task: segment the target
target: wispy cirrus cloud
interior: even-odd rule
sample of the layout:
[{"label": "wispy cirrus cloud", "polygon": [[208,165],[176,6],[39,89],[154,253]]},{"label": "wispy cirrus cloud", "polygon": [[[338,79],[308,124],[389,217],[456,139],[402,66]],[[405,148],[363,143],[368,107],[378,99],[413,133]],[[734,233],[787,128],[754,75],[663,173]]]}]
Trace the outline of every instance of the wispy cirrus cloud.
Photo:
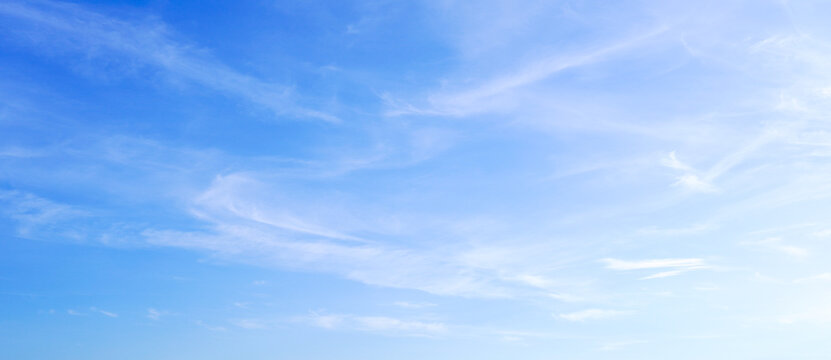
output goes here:
[{"label": "wispy cirrus cloud", "polygon": [[148,308],[147,310],[146,317],[152,320],[157,321],[161,320],[164,316],[168,315],[170,314],[166,311],[159,310],[154,308]]},{"label": "wispy cirrus cloud", "polygon": [[643,260],[629,261],[610,258],[607,258],[602,260],[606,265],[607,268],[613,270],[636,270],[645,269],[668,268],[677,268],[700,267],[706,265],[703,259],[697,258],[680,258],[658,259]]},{"label": "wispy cirrus cloud", "polygon": [[707,193],[713,193],[721,190],[713,183],[718,179],[735,167],[739,165],[750,157],[764,145],[774,141],[777,137],[781,136],[779,131],[772,129],[765,129],[761,133],[733,151],[722,157],[706,171],[697,171],[689,165],[680,161],[677,157],[675,151],[670,152],[660,163],[664,166],[673,169],[682,173],[673,185],[687,189],[694,192]]},{"label": "wispy cirrus cloud", "polygon": [[[745,18],[750,6],[708,1],[706,6],[639,2],[602,6],[601,13],[634,7],[624,21],[606,22],[607,32],[584,31],[573,25],[605,22],[582,3],[535,1],[518,6],[510,2],[484,2],[474,6],[487,8],[457,22],[478,24],[463,30],[459,53],[424,54],[418,61],[441,69],[428,73],[413,65],[413,73],[379,75],[402,90],[376,90],[387,95],[385,108],[363,98],[354,104],[367,119],[344,133],[264,126],[262,132],[223,143],[207,140],[193,149],[171,144],[190,139],[192,126],[219,132],[209,121],[186,119],[169,126],[188,130],[167,132],[150,124],[136,124],[165,140],[117,135],[94,124],[79,129],[75,140],[41,148],[2,147],[2,181],[51,194],[55,188],[102,207],[101,213],[123,213],[126,232],[85,237],[134,241],[150,256],[169,251],[153,247],[189,249],[228,268],[242,262],[273,269],[316,273],[354,281],[381,297],[337,304],[341,313],[313,313],[293,321],[325,330],[352,331],[368,335],[497,337],[512,342],[574,338],[605,350],[624,349],[634,332],[650,342],[670,335],[655,332],[648,315],[661,313],[668,333],[711,330],[747,332],[746,318],[770,311],[752,304],[768,301],[772,286],[798,286],[801,292],[777,292],[775,300],[808,297],[824,299],[824,241],[829,188],[828,47],[816,37],[792,35],[775,11],[756,23]],[[142,75],[148,73],[221,93],[244,104],[256,104],[282,115],[338,121],[310,108],[296,88],[242,72],[187,41],[159,19],[107,15],[98,7],[46,2],[0,4],[0,18],[13,23],[10,41],[44,44],[37,52],[58,52],[70,61],[113,62]],[[72,224],[110,224],[109,218],[93,216],[68,217],[76,207],[22,191],[0,196],[12,221],[65,230],[64,219],[83,219]],[[797,275],[776,267],[777,257],[749,255],[735,235],[764,226],[785,228],[808,221],[815,223],[806,239],[787,236],[743,245],[805,260]],[[276,331],[288,322],[252,314],[261,300],[226,302],[223,326],[193,323],[215,331]],[[746,274],[698,272],[694,282],[678,274],[716,268],[714,259],[729,266],[763,269],[778,281],[746,281]],[[274,279],[262,288],[248,276],[219,291],[272,292],[291,283]],[[523,331],[453,325],[457,319],[477,313],[487,323],[516,323]],[[627,326],[607,328],[622,333],[605,340],[579,330],[619,319]],[[373,29],[348,21],[334,28],[371,38]],[[151,320],[165,319],[165,312],[140,303],[138,315]],[[518,41],[509,31],[515,26],[541,28]],[[291,141],[271,145],[270,131],[286,131]],[[328,296],[299,291],[304,303],[324,302]],[[810,323],[810,313],[792,312],[791,324]],[[394,59],[368,63],[346,56],[367,69],[378,69]],[[297,277],[314,285],[334,280],[319,275]],[[394,314],[358,315],[375,304]],[[688,20],[667,22],[664,12]],[[249,148],[247,142],[260,136],[267,139]],[[114,314],[83,309],[86,316]],[[346,73],[349,63],[330,66]],[[395,32],[394,42],[410,41]],[[752,12],[773,2],[754,4]],[[568,37],[538,36],[560,32]]]},{"label": "wispy cirrus cloud", "polygon": [[819,305],[804,309],[784,315],[778,317],[778,322],[782,324],[794,326],[802,324],[827,324],[831,323],[831,307],[824,305]]},{"label": "wispy cirrus cloud", "polygon": [[805,248],[786,243],[781,237],[770,237],[761,240],[751,241],[746,241],[742,242],[743,245],[762,250],[769,251],[799,258],[810,255],[810,251]]},{"label": "wispy cirrus cloud", "polygon": [[633,346],[641,344],[645,344],[649,341],[641,340],[625,340],[621,341],[612,341],[604,343],[599,347],[599,350],[604,351],[616,351]]},{"label": "wispy cirrus cloud", "polygon": [[599,320],[613,318],[629,314],[632,312],[627,311],[604,309],[588,309],[569,313],[557,314],[557,317],[566,320],[574,322],[580,322],[592,320]]},{"label": "wispy cirrus cloud", "polygon": [[427,106],[417,106],[394,99],[387,95],[386,99],[390,108],[386,115],[394,116],[411,114],[418,115],[436,115],[461,117],[493,111],[495,105],[505,104],[505,98],[513,98],[517,90],[544,80],[566,70],[601,62],[621,53],[631,50],[660,35],[666,31],[665,26],[656,28],[612,44],[572,55],[558,55],[547,57],[533,61],[518,67],[519,69],[508,74],[498,75],[483,81],[477,86],[452,92],[446,91],[435,92],[427,96]]},{"label": "wispy cirrus cloud", "polygon": [[321,314],[313,313],[308,316],[301,319],[314,326],[332,330],[337,329],[372,332],[384,335],[397,336],[435,336],[444,334],[448,332],[447,325],[441,322],[410,320],[384,316],[362,316],[338,314]]},{"label": "wispy cirrus cloud", "polygon": [[6,34],[25,42],[32,42],[42,46],[47,43],[47,48],[79,54],[83,57],[108,60],[117,59],[131,67],[146,67],[162,72],[165,76],[190,82],[224,94],[240,98],[268,109],[277,115],[287,115],[302,118],[312,118],[329,122],[340,122],[337,117],[322,111],[311,109],[298,104],[298,98],[291,86],[266,81],[240,72],[210,57],[206,51],[198,49],[192,45],[178,40],[171,29],[159,20],[151,18],[125,19],[109,16],[75,4],[48,1],[26,2],[12,2],[0,3],[0,16],[17,23],[15,30]]},{"label": "wispy cirrus cloud", "polygon": [[813,283],[820,283],[831,282],[831,272],[822,273],[806,277],[795,279],[794,283],[808,284]]},{"label": "wispy cirrus cloud", "polygon": [[116,313],[100,309],[96,307],[89,307],[89,313],[85,313],[74,309],[68,309],[67,314],[74,316],[84,316],[90,314],[99,314],[111,318],[117,318],[119,315]]},{"label": "wispy cirrus cloud", "polygon": [[88,212],[69,205],[55,202],[28,192],[13,190],[0,190],[0,211],[8,217],[15,220],[18,224],[18,235],[25,237],[34,236],[38,233],[52,231],[73,237],[71,229],[56,227],[56,224],[77,218],[90,216]]},{"label": "wispy cirrus cloud", "polygon": [[437,306],[437,305],[433,303],[423,302],[415,302],[401,301],[397,301],[392,304],[398,307],[409,309],[419,309]]},{"label": "wispy cirrus cloud", "polygon": [[[385,217],[363,206],[354,206],[350,212],[339,206],[320,206],[320,199],[295,199],[280,194],[286,191],[259,180],[250,174],[231,174],[217,177],[209,189],[196,196],[190,206],[192,215],[207,226],[201,231],[187,231],[148,229],[143,232],[144,239],[151,245],[186,248],[205,252],[221,258],[283,268],[310,270],[334,274],[368,284],[397,288],[417,289],[434,294],[479,297],[510,297],[533,294],[544,296],[550,291],[559,287],[559,283],[534,272],[551,272],[546,268],[554,266],[544,253],[537,253],[535,258],[540,264],[528,264],[529,256],[547,247],[536,244],[521,246],[460,246],[428,248],[395,243],[386,239],[395,235],[384,231],[384,224],[365,220]],[[356,213],[357,209],[364,209],[365,213]],[[364,233],[360,238],[352,233]]]},{"label": "wispy cirrus cloud", "polygon": [[198,320],[193,323],[198,326],[209,330],[212,331],[222,332],[227,331],[227,328],[220,326],[206,324],[204,321]]},{"label": "wispy cirrus cloud", "polygon": [[700,258],[673,258],[640,260],[632,261],[609,258],[601,260],[606,264],[606,268],[611,270],[622,271],[665,269],[669,269],[640,278],[646,280],[670,277],[682,274],[682,273],[695,270],[706,269],[713,267]]},{"label": "wispy cirrus cloud", "polygon": [[90,310],[90,311],[98,313],[111,318],[117,318],[119,315],[113,312],[108,311],[100,309],[95,307],[91,307]]},{"label": "wispy cirrus cloud", "polygon": [[228,321],[235,326],[243,329],[252,330],[263,330],[269,328],[269,322],[261,319],[251,318],[243,318],[239,319],[232,319]]}]

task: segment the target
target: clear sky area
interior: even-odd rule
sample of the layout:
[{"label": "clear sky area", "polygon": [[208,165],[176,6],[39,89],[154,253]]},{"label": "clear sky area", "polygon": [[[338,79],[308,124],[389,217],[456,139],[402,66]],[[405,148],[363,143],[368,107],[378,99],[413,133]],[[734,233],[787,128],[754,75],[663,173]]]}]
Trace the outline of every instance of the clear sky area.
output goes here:
[{"label": "clear sky area", "polygon": [[577,360],[831,360],[831,2],[815,0],[421,1],[95,1],[1,0],[0,5],[0,359],[64,359]]}]

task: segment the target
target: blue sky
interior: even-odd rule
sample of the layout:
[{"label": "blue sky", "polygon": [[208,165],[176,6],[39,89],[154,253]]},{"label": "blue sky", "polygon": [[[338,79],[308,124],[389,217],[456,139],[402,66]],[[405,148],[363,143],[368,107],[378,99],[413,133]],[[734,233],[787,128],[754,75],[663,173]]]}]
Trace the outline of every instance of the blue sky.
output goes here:
[{"label": "blue sky", "polygon": [[831,4],[820,1],[361,1],[110,1],[70,2],[10,0],[0,6],[0,358],[19,359],[667,359],[828,359],[831,324],[831,131],[831,27],[826,26]]}]

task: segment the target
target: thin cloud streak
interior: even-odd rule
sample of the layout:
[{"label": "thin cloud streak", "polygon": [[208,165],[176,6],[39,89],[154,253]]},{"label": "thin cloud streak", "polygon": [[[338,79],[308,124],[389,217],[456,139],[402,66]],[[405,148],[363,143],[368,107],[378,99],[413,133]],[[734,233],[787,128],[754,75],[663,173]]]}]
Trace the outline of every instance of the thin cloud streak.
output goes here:
[{"label": "thin cloud streak", "polygon": [[584,53],[568,56],[554,56],[542,59],[523,66],[520,71],[510,74],[490,79],[473,88],[456,92],[440,92],[429,95],[427,101],[429,105],[425,107],[419,107],[396,100],[388,95],[384,97],[392,107],[386,114],[390,116],[409,115],[407,114],[439,116],[452,116],[461,117],[488,111],[495,98],[502,96],[509,96],[519,89],[534,84],[566,70],[605,61],[618,54],[642,45],[647,41],[653,39],[667,31],[667,27],[660,27],[641,34],[618,42],[614,44]]},{"label": "thin cloud streak", "polygon": [[636,270],[645,269],[668,268],[680,268],[701,267],[706,265],[703,259],[697,258],[682,258],[658,259],[631,261],[622,260],[610,258],[602,259],[608,269],[615,270]]},{"label": "thin cloud streak", "polygon": [[[142,235],[147,243],[157,246],[180,247],[206,252],[221,258],[282,268],[309,270],[334,274],[363,283],[395,288],[416,289],[435,294],[471,297],[489,297],[506,298],[531,295],[543,297],[561,285],[530,271],[527,262],[537,249],[532,246],[520,248],[473,246],[428,249],[403,246],[377,240],[369,241],[358,241],[347,233],[327,225],[325,221],[316,225],[313,232],[308,227],[286,226],[282,218],[303,219],[302,213],[292,213],[274,204],[288,201],[269,201],[260,194],[275,193],[274,189],[241,173],[217,178],[209,189],[197,196],[190,209],[207,226],[204,231],[183,231],[152,229],[145,230]],[[374,229],[373,223],[352,231],[362,231],[376,238],[389,236]],[[536,253],[539,260],[546,259],[547,263],[541,263],[539,271],[550,272],[543,267],[552,266],[542,253]],[[343,217],[336,207],[327,206],[327,210],[334,218]],[[307,203],[302,206],[312,213],[320,214],[316,208]],[[298,219],[299,223],[310,223]]]},{"label": "thin cloud streak", "polygon": [[369,332],[390,336],[411,336],[422,337],[426,336],[430,337],[442,335],[448,333],[448,328],[446,324],[439,322],[431,322],[415,320],[409,320],[383,316],[361,316],[345,314],[323,314],[313,313],[305,317],[299,319],[314,326],[330,330],[347,330]]},{"label": "thin cloud streak", "polygon": [[592,320],[599,320],[617,317],[629,314],[630,312],[626,311],[603,309],[588,309],[570,313],[558,314],[557,316],[562,319],[574,322],[580,322]]},{"label": "thin cloud streak", "polygon": [[673,269],[671,270],[663,271],[640,278],[640,280],[647,280],[667,278],[676,276],[691,271],[712,268],[703,259],[697,258],[665,259],[657,259],[630,261],[608,258],[601,260],[606,263],[606,268],[611,270],[622,271],[647,270],[656,269]]},{"label": "thin cloud streak", "polygon": [[30,29],[29,35],[70,51],[78,51],[89,57],[124,57],[129,61],[159,69],[176,78],[181,78],[222,93],[239,97],[268,109],[277,115],[289,115],[304,118],[311,118],[335,123],[340,121],[337,117],[317,110],[305,108],[296,104],[291,87],[267,82],[241,73],[196,51],[193,47],[180,43],[173,39],[167,26],[157,21],[133,22],[110,17],[86,9],[78,5],[45,1],[28,3],[8,2],[0,5],[0,15],[23,21]]}]

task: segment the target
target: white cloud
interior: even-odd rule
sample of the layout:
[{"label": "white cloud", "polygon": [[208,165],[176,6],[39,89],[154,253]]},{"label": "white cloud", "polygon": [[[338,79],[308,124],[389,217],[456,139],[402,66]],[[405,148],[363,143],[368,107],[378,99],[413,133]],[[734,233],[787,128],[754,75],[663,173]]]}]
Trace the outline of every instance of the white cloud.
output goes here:
[{"label": "white cloud", "polygon": [[661,272],[650,275],[640,278],[641,280],[645,280],[663,278],[676,276],[681,274],[689,270],[685,269],[683,270],[674,270]]},{"label": "white cloud", "polygon": [[327,329],[340,329],[378,333],[384,335],[425,336],[434,336],[446,333],[448,330],[445,324],[438,322],[428,322],[416,320],[407,320],[384,316],[363,316],[336,314],[323,314],[313,313],[304,319],[312,325]]},{"label": "white cloud", "polygon": [[807,277],[796,279],[793,281],[796,283],[818,283],[831,282],[831,273],[827,272],[826,273],[822,273]]},{"label": "white cloud", "polygon": [[[655,170],[656,152],[671,142],[656,143],[609,134],[599,137],[557,133],[558,142],[543,134],[526,134],[504,126],[458,129],[477,146],[482,138],[502,140],[502,130],[520,141],[503,143],[510,152],[492,159],[473,145],[457,155],[474,155],[475,179],[463,167],[452,174],[441,169],[406,168],[407,179],[390,180],[383,168],[365,177],[342,176],[351,170],[333,170],[312,180],[298,176],[294,168],[273,167],[260,173],[227,172],[262,168],[260,163],[224,159],[189,183],[208,183],[206,173],[222,172],[207,189],[185,186],[157,190],[177,194],[201,227],[150,229],[143,233],[150,244],[194,249],[220,259],[246,262],[292,270],[317,271],[373,285],[422,290],[436,294],[467,297],[539,297],[524,304],[585,301],[586,296],[614,298],[616,306],[636,306],[644,297],[670,293],[657,288],[634,290],[630,282],[609,282],[609,272],[599,270],[595,259],[624,252],[645,258],[702,251],[733,256],[731,236],[743,226],[775,226],[810,213],[826,214],[824,204],[803,207],[805,214],[792,213],[781,204],[815,201],[817,193],[822,198],[828,174],[821,152],[805,150],[827,147],[822,116],[802,122],[749,101],[758,95],[720,91],[715,102],[696,94],[698,84],[689,84],[690,93],[668,93],[666,99],[637,89],[610,100],[597,92],[587,95],[600,114],[588,113],[585,118],[604,118],[612,129],[652,126],[640,117],[657,118],[652,134],[666,135],[678,149],[659,161],[661,165],[677,171],[677,186],[697,192],[720,191],[718,195],[692,201],[665,187],[664,169]],[[542,106],[526,100],[556,101],[555,91],[534,94],[543,82],[567,95],[575,83],[588,90],[605,70],[618,73],[621,67],[587,69],[587,65],[611,60],[628,49],[613,49],[606,53],[583,49],[589,58],[536,58],[517,70],[493,69],[494,77],[473,76],[471,81],[452,79],[426,97],[423,107],[403,108],[401,112],[465,116],[503,109]],[[193,83],[216,89],[234,82],[226,91],[255,102],[259,93],[281,92],[210,60],[197,51],[175,49],[170,64],[156,63],[156,58],[134,55],[143,64],[172,74],[195,63],[198,69],[178,75]],[[452,333],[455,329],[433,319],[321,314],[308,318],[309,323],[320,328],[390,333],[421,334]],[[700,257],[627,260],[603,259],[608,270],[637,272],[633,277],[645,280],[666,278],[713,266]],[[528,184],[525,179],[551,170],[550,158],[538,154],[562,151],[579,163],[593,156],[604,166],[553,185]],[[785,138],[746,139],[758,131],[758,122],[778,122],[821,129],[784,145]],[[429,132],[412,138],[415,159],[447,148],[442,137]],[[473,207],[461,201],[456,213],[442,212],[442,205],[412,206],[413,197],[473,199],[481,194]],[[623,315],[626,311],[590,309],[556,315],[566,321],[586,321]],[[411,184],[423,181],[440,188],[448,174],[472,185],[449,184],[450,192],[423,193]],[[805,257],[809,250],[779,241],[754,244],[797,257]],[[632,163],[618,158],[640,150],[646,153],[646,166],[629,168],[605,164]],[[620,216],[561,220],[574,210],[601,213],[614,207]],[[387,157],[383,155],[345,159],[347,169],[365,168]],[[497,226],[477,222],[466,233],[453,224],[483,214],[496,219]],[[679,63],[698,69],[725,69],[710,61],[680,57]],[[540,110],[505,115],[507,122],[519,118],[545,119],[555,117]],[[719,230],[705,224],[673,228],[680,222],[711,217],[719,220]],[[114,34],[131,26],[143,31],[144,24],[89,25]],[[243,328],[263,328],[272,323],[251,318],[229,322]],[[94,37],[90,41],[110,52],[133,54],[134,50],[113,50],[117,44]],[[488,183],[506,185],[504,196],[486,197]],[[690,286],[678,284],[675,298],[659,299],[676,305]],[[733,288],[731,273],[718,280],[725,292],[745,290]],[[682,241],[657,237],[704,233],[708,235]],[[158,35],[150,32],[148,41],[167,41],[174,37],[163,30]],[[394,305],[415,310],[432,304],[400,301]],[[352,194],[352,185],[371,180],[370,189]],[[680,73],[651,77],[649,83],[664,83]],[[135,159],[117,152],[111,157],[130,166]],[[742,84],[760,84],[747,80],[764,73],[750,68]],[[827,273],[794,281],[798,282],[827,281]],[[219,68],[217,80],[203,78],[203,71]],[[627,105],[628,100],[649,102],[648,110]],[[35,220],[49,208],[20,213]],[[641,59],[627,58],[626,68],[635,71]],[[812,105],[802,99],[792,102],[807,112]],[[412,213],[433,211],[439,215],[407,218]],[[407,189],[398,193],[383,193],[392,184]],[[679,120],[666,118],[660,109],[667,106]],[[663,102],[688,95],[694,97],[677,104]],[[580,123],[584,118],[565,116],[562,122]],[[686,113],[678,105],[702,104]],[[128,37],[122,46],[131,46],[140,36]],[[695,297],[713,297],[721,293],[691,293]],[[729,37],[723,41],[739,48],[743,44]],[[146,316],[156,320],[160,313],[149,308]],[[511,169],[508,177],[489,168]],[[644,52],[650,65],[664,66]],[[163,166],[185,166],[154,158]],[[566,168],[595,169],[577,164],[565,164]],[[740,113],[743,105],[752,109],[750,115]],[[80,13],[82,23],[94,15]],[[644,79],[643,74],[626,72],[630,76]],[[526,136],[533,149],[525,152]],[[696,170],[690,164],[712,166]],[[632,239],[630,229],[642,229]],[[735,60],[744,70],[746,59]],[[375,201],[381,197],[394,199],[389,202]],[[444,119],[417,119],[433,123]],[[483,191],[464,193],[469,187]],[[746,265],[761,268],[765,262]],[[69,35],[81,38],[74,28]],[[202,189],[200,196],[186,197]],[[649,285],[668,285],[656,280]],[[292,101],[288,95],[277,102]],[[522,335],[504,335],[515,340]],[[397,311],[410,315],[416,311]]]},{"label": "white cloud", "polygon": [[677,258],[630,261],[608,258],[602,260],[606,265],[607,269],[622,271],[657,269],[672,269],[645,276],[640,278],[640,280],[647,280],[664,278],[676,276],[689,271],[711,268],[711,265],[707,264],[703,259],[697,258]]},{"label": "white cloud", "polygon": [[706,181],[693,174],[684,174],[686,175],[679,176],[674,184],[675,186],[679,186],[696,192],[708,193],[717,192],[718,188]]},{"label": "white cloud", "polygon": [[644,344],[649,342],[642,340],[626,340],[622,341],[617,341],[609,342],[605,343],[600,346],[599,350],[604,351],[614,351],[622,349],[631,346],[639,344]]},{"label": "white cloud", "polygon": [[720,289],[720,287],[716,285],[712,284],[702,284],[694,287],[693,288],[694,290],[701,291],[716,291]]},{"label": "white cloud", "polygon": [[785,244],[782,238],[778,237],[771,237],[756,241],[748,241],[742,242],[743,245],[755,247],[764,250],[779,253],[793,257],[801,258],[810,255],[810,251],[804,248],[791,245]]},{"label": "white cloud", "polygon": [[226,328],[221,326],[209,325],[200,320],[193,322],[198,326],[205,328],[212,331],[224,331],[228,330]]},{"label": "white cloud", "polygon": [[205,231],[191,232],[164,230],[148,230],[143,233],[148,243],[160,246],[171,246],[206,251],[224,258],[290,269],[304,269],[335,274],[372,285],[423,290],[434,294],[483,297],[510,297],[519,294],[551,289],[556,284],[542,273],[533,270],[536,266],[545,269],[552,266],[551,258],[542,255],[555,249],[534,244],[526,246],[463,246],[429,248],[401,246],[393,242],[370,240],[351,235],[354,231],[380,239],[390,236],[375,229],[374,223],[363,223],[368,219],[383,217],[390,214],[370,214],[352,223],[347,220],[356,218],[356,210],[365,206],[355,203],[351,210],[317,199],[300,201],[280,196],[285,190],[272,187],[242,173],[218,177],[209,189],[196,197],[191,210],[196,217],[210,225]]},{"label": "white cloud", "polygon": [[802,311],[781,316],[777,319],[779,323],[792,325],[803,324],[831,324],[831,307],[827,306],[823,306],[813,307]]},{"label": "white cloud", "polygon": [[812,233],[813,236],[818,237],[831,237],[831,229],[825,229],[827,230],[822,230]]},{"label": "white cloud", "polygon": [[408,103],[386,97],[388,104],[391,108],[386,114],[394,116],[406,114],[429,115],[464,116],[492,111],[495,105],[501,104],[500,98],[513,96],[515,91],[541,81],[566,70],[605,61],[610,58],[638,47],[666,32],[666,27],[660,26],[656,28],[606,46],[580,53],[569,55],[558,55],[546,57],[513,68],[510,73],[496,76],[486,80],[473,87],[453,92],[436,92],[428,96],[428,105],[423,107],[414,106]]},{"label": "white cloud", "polygon": [[88,213],[65,204],[57,203],[27,192],[0,190],[0,211],[8,217],[17,221],[19,225],[18,230],[20,236],[29,237],[39,230],[44,230],[54,227],[55,223],[89,215]]},{"label": "white cloud", "polygon": [[707,193],[720,192],[719,188],[713,184],[715,180],[723,176],[740,164],[744,162],[749,158],[763,146],[768,144],[781,137],[781,130],[778,130],[774,127],[764,129],[758,134],[731,152],[721,158],[704,173],[700,173],[688,165],[678,160],[674,151],[661,161],[661,165],[684,172],[683,174],[677,177],[674,186],[682,187],[695,192]]},{"label": "white cloud", "polygon": [[29,149],[18,147],[7,147],[0,150],[0,158],[4,157],[15,158],[31,158],[43,156],[44,154],[41,152]]},{"label": "white cloud", "polygon": [[344,316],[340,315],[332,315],[330,314],[326,315],[313,313],[309,316],[309,321],[315,326],[327,329],[333,329],[339,326],[344,320]]},{"label": "white cloud", "polygon": [[581,302],[586,301],[583,297],[577,296],[571,294],[559,293],[549,293],[548,296],[559,301],[571,303],[572,302]]},{"label": "white cloud", "polygon": [[268,327],[267,322],[261,319],[251,319],[248,318],[244,319],[232,319],[228,321],[235,326],[245,329],[254,330],[267,329]]},{"label": "white cloud", "polygon": [[206,51],[199,51],[192,46],[175,40],[174,35],[165,24],[155,21],[130,21],[106,16],[75,4],[41,1],[32,3],[6,2],[0,5],[0,15],[21,21],[30,27],[24,38],[37,42],[43,42],[68,51],[81,52],[87,58],[105,58],[110,61],[120,58],[131,65],[141,65],[164,71],[166,75],[191,82],[230,95],[239,97],[269,109],[277,114],[284,114],[333,122],[339,121],[334,115],[296,105],[296,96],[289,86],[267,82],[241,73],[205,55]]},{"label": "white cloud", "polygon": [[653,226],[640,229],[637,233],[640,235],[669,236],[678,236],[691,235],[714,230],[717,227],[711,224],[703,223],[705,224],[698,224],[686,227],[674,228],[661,228]]},{"label": "white cloud", "polygon": [[249,302],[235,302],[232,304],[236,307],[245,309],[249,308],[250,304]]},{"label": "white cloud", "polygon": [[676,152],[672,150],[666,157],[661,160],[662,165],[676,170],[689,171],[694,170],[690,166],[684,163],[677,159]]},{"label": "white cloud", "polygon": [[147,317],[152,320],[157,321],[164,315],[164,312],[162,312],[153,308],[148,308],[147,311]]},{"label": "white cloud", "polygon": [[118,317],[118,314],[100,309],[91,306],[90,311],[99,313],[105,316],[109,317],[114,318]]},{"label": "white cloud", "polygon": [[630,314],[630,311],[625,311],[602,309],[587,309],[585,310],[569,313],[558,314],[557,317],[566,320],[574,322],[581,322],[591,320],[598,320],[612,318]]},{"label": "white cloud", "polygon": [[401,301],[397,301],[393,304],[398,307],[412,309],[418,309],[437,306],[436,305],[436,304],[424,302],[413,302]]},{"label": "white cloud", "polygon": [[355,317],[354,319],[359,325],[359,327],[369,331],[386,332],[402,332],[414,334],[431,334],[442,333],[447,330],[444,324],[437,322],[428,322],[404,320],[388,317],[374,316],[368,317]]},{"label": "white cloud", "polygon": [[615,270],[636,270],[645,269],[668,268],[698,268],[707,266],[703,259],[697,258],[676,258],[629,261],[610,258],[602,259],[608,269]]},{"label": "white cloud", "polygon": [[539,275],[525,274],[520,274],[511,277],[511,279],[521,283],[526,284],[530,286],[538,288],[545,289],[549,288],[553,286],[553,282],[551,280]]}]

